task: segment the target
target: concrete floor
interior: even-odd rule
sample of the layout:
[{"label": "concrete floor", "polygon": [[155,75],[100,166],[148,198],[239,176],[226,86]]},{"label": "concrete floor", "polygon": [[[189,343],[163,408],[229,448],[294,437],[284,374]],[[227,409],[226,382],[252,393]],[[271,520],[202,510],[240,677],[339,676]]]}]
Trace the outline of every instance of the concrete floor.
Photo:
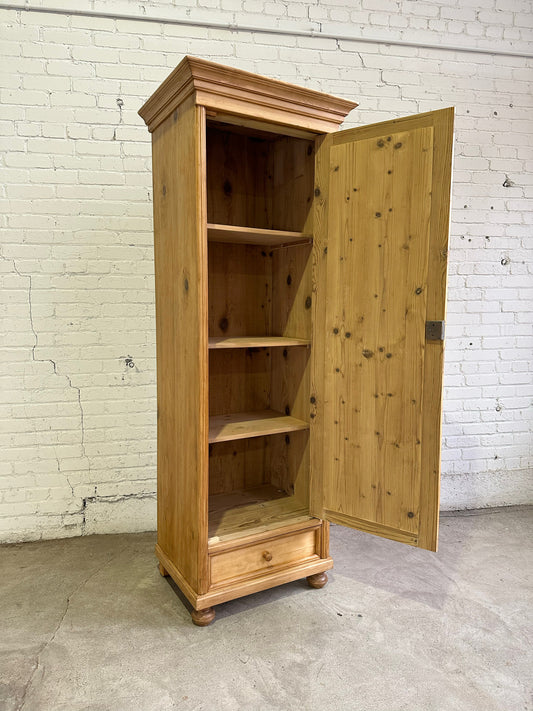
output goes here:
[{"label": "concrete floor", "polygon": [[4,711],[144,711],[178,709],[201,711],[233,710],[466,711],[521,711],[533,708],[531,693],[533,677],[531,610],[533,561],[528,549],[533,539],[533,509],[516,508],[444,516],[441,523],[440,552],[436,555],[339,527],[332,527],[332,552],[336,565],[324,590],[310,590],[302,580],[217,607],[217,619],[211,627],[196,628],[174,587],[159,575],[153,553],[154,534],[99,536],[0,547],[0,708]]}]

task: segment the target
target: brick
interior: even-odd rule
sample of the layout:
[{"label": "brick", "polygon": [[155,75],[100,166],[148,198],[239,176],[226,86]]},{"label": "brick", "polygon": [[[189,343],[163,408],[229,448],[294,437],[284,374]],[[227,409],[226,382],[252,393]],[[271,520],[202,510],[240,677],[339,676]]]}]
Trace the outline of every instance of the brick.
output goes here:
[{"label": "brick", "polygon": [[117,63],[119,60],[119,51],[116,49],[91,46],[84,46],[80,47],[74,47],[72,50],[72,59],[87,62],[110,63]]},{"label": "brick", "polygon": [[66,61],[51,61],[47,63],[47,74],[56,75],[72,77],[72,76],[87,77],[94,76],[94,69],[90,64],[82,63],[73,63],[75,62],[64,60]]},{"label": "brick", "polygon": [[127,34],[115,32],[95,32],[93,38],[94,45],[98,47],[129,48],[138,48],[140,45],[140,37],[136,34]]},{"label": "brick", "polygon": [[42,28],[42,37],[44,42],[49,43],[56,43],[66,45],[86,46],[91,44],[92,40],[92,36],[89,31],[77,30],[71,28],[65,29],[59,29],[55,27],[51,28]]},{"label": "brick", "polygon": [[[530,233],[531,164],[529,68],[525,58],[442,51],[439,43],[519,47],[530,24],[529,5],[522,0],[496,0],[480,9],[472,0],[461,3],[366,0],[355,7],[352,0],[314,4],[224,0],[216,6],[211,0],[191,10],[189,19],[233,21],[270,28],[285,13],[284,28],[319,31],[372,38],[388,36],[437,45],[430,48],[287,35],[240,33],[199,27],[94,18],[51,16],[44,22],[21,23],[17,13],[2,12],[5,55],[13,68],[2,83],[3,104],[0,131],[6,138],[1,211],[4,243],[0,271],[12,346],[0,352],[0,413],[17,457],[3,457],[0,486],[6,471],[11,512],[0,515],[0,540],[10,537],[86,534],[78,509],[82,498],[98,488],[111,494],[153,490],[155,471],[155,362],[149,135],[135,111],[185,53],[193,53],[360,100],[346,127],[455,104],[458,108],[445,379],[443,460],[445,471],[466,477],[526,465],[531,346],[527,338],[531,315]],[[91,531],[102,532],[107,524],[101,507],[91,521]],[[12,259],[21,274],[32,276],[32,315],[38,346],[29,322],[29,276],[16,275]],[[125,374],[122,358],[130,352],[141,372]],[[186,18],[184,7],[167,7],[170,16]],[[79,387],[86,429],[82,447]],[[75,501],[64,477],[66,472],[75,490]],[[517,186],[503,188],[506,174]],[[119,95],[125,104],[121,113],[115,104]],[[490,459],[496,449],[502,459]]]},{"label": "brick", "polygon": [[48,94],[43,91],[18,91],[5,89],[5,90],[0,91],[0,99],[3,104],[7,104],[36,105],[45,106],[49,104]]}]

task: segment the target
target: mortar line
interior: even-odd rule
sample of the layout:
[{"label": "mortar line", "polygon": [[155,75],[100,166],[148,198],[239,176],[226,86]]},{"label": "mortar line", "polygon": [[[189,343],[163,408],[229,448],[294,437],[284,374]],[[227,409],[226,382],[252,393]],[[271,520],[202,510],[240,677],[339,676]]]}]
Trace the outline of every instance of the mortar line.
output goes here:
[{"label": "mortar line", "polygon": [[78,9],[67,9],[63,8],[22,6],[15,3],[0,3],[0,9],[13,10],[23,12],[36,12],[69,16],[93,17],[105,19],[137,21],[171,25],[200,27],[211,29],[225,30],[231,32],[243,32],[298,37],[312,37],[370,44],[380,44],[457,52],[504,56],[512,56],[526,58],[533,58],[533,52],[518,51],[445,44],[436,44],[429,42],[420,42],[382,37],[366,37],[324,32],[321,29],[322,23],[317,23],[320,28],[316,31],[312,30],[285,29],[278,27],[262,27],[219,22],[189,20],[191,19],[140,15],[128,13],[116,13]]}]

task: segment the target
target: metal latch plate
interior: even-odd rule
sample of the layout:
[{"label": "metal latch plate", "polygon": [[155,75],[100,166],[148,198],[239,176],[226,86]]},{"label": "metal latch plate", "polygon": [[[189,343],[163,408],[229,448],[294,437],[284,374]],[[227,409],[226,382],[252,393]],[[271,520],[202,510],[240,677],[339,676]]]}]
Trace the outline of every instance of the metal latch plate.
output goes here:
[{"label": "metal latch plate", "polygon": [[436,341],[440,342],[444,341],[445,329],[445,321],[426,321],[425,328],[425,337],[427,341]]}]

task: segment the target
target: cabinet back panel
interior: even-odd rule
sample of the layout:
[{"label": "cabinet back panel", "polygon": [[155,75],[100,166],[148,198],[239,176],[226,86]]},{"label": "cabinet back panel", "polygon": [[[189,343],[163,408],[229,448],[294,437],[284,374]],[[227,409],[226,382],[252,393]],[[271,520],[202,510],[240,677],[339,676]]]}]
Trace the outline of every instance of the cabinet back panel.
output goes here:
[{"label": "cabinet back panel", "polygon": [[224,243],[209,243],[209,336],[250,336],[271,335],[272,262],[271,252],[260,247],[243,245],[232,245]]},{"label": "cabinet back panel", "polygon": [[271,376],[271,350],[263,349],[236,349],[216,351],[211,351],[209,358],[209,411],[211,416],[258,410],[267,410],[270,406]]},{"label": "cabinet back panel", "polygon": [[260,486],[268,481],[268,468],[269,460],[266,436],[248,439],[217,443],[209,447],[209,495],[229,493],[236,490],[248,489]]},{"label": "cabinet back panel", "polygon": [[270,495],[265,488],[266,493],[276,499],[284,493],[290,496],[296,493],[298,498],[302,503],[307,502],[309,433],[305,431],[289,433],[214,444],[209,447],[209,496],[252,490],[268,484],[275,489]]},{"label": "cabinet back panel", "polygon": [[272,194],[272,177],[270,173],[270,141],[215,128],[207,126],[207,180],[208,202],[208,222],[241,226],[272,228],[271,202]]},{"label": "cabinet back panel", "polygon": [[304,231],[312,206],[314,183],[314,144],[312,140],[295,138],[262,132],[243,132],[208,124],[206,136],[207,144],[207,165],[208,223],[283,230]]},{"label": "cabinet back panel", "polygon": [[257,246],[209,243],[209,336],[222,337],[276,335],[307,339],[311,339],[312,323],[312,246],[307,244],[271,250]]},{"label": "cabinet back panel", "polygon": [[209,416],[270,409],[309,422],[309,407],[310,349],[305,347],[297,347],[281,348],[234,349],[211,351],[209,357]]}]

